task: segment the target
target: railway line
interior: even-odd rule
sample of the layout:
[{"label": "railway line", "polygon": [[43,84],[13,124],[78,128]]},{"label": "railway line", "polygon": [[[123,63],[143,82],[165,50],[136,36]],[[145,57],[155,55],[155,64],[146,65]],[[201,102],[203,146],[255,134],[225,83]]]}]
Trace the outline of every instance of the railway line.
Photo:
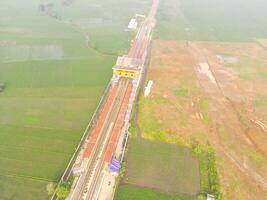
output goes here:
[{"label": "railway line", "polygon": [[[124,136],[120,134],[125,123],[125,118],[128,110],[132,107],[128,105],[130,101],[132,105],[134,98],[141,78],[142,77],[143,67],[146,57],[146,53],[151,38],[151,34],[154,24],[154,19],[159,0],[154,0],[151,10],[147,18],[143,22],[140,27],[129,52],[127,58],[133,65],[129,70],[138,70],[138,77],[128,77],[126,73],[119,73],[120,76],[115,77],[107,99],[101,113],[95,126],[87,140],[84,148],[82,152],[82,160],[80,168],[80,175],[78,176],[73,184],[72,189],[68,198],[70,200],[93,200],[98,199],[106,174],[110,175],[113,173],[111,167],[113,161],[119,165],[117,160],[114,161],[114,152],[116,148],[119,137]],[[112,194],[107,196],[103,199],[112,199]],[[131,62],[133,61],[138,61],[137,64]],[[106,187],[110,186],[109,182]],[[110,190],[114,190],[113,186]]]},{"label": "railway line", "polygon": [[[85,168],[87,169],[83,177],[80,178],[75,188],[77,189],[73,192],[69,199],[79,199],[83,200],[88,199],[92,199],[93,194],[95,188],[97,184],[97,180],[99,177],[104,166],[104,161],[103,157],[107,146],[107,140],[109,139],[111,131],[112,131],[120,109],[120,107],[124,98],[125,94],[127,88],[131,81],[127,79],[121,79],[117,84],[113,86],[115,88],[116,94],[115,98],[111,95],[110,97],[112,101],[109,110],[103,109],[103,112],[107,112],[102,126],[99,131],[99,136],[96,140],[92,137],[89,140],[92,138],[95,140],[95,145],[94,147],[86,146],[92,149],[89,154],[85,151],[84,155],[87,160]],[[98,132],[98,126],[93,130]]]},{"label": "railway line", "polygon": [[98,183],[98,181],[105,164],[104,156],[105,156],[106,149],[108,145],[108,140],[110,139],[112,131],[113,131],[115,124],[117,118],[123,101],[125,97],[126,91],[130,83],[130,80],[125,79],[121,79],[118,84],[120,88],[118,89],[117,96],[110,112],[103,127],[101,138],[100,137],[99,144],[100,148],[98,150],[96,154],[97,154],[96,160],[93,160],[92,165],[94,168],[88,171],[90,171],[96,174],[90,174],[91,176],[89,180],[90,181],[88,185],[88,190],[86,195],[83,195],[83,198],[78,198],[81,199],[92,200]]}]

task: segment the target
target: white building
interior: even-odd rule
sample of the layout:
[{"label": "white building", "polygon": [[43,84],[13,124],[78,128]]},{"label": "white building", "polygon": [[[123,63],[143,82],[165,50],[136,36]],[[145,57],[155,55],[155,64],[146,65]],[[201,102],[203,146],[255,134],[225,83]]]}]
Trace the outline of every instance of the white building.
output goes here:
[{"label": "white building", "polygon": [[215,196],[210,194],[207,194],[207,200],[215,200]]},{"label": "white building", "polygon": [[128,29],[135,30],[137,27],[137,22],[135,18],[132,18],[129,23],[128,25]]},{"label": "white building", "polygon": [[153,83],[153,81],[151,80],[149,80],[147,86],[145,87],[144,96],[146,97],[150,94]]}]

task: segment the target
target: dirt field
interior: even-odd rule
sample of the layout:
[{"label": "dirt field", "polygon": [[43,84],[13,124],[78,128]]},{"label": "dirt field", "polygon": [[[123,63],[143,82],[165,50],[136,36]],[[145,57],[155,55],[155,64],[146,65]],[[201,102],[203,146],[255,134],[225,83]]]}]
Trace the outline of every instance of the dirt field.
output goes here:
[{"label": "dirt field", "polygon": [[[216,151],[222,191],[226,199],[234,199],[250,200],[267,199],[267,148],[266,144],[267,138],[267,88],[267,51],[257,43],[231,43],[197,42],[159,41],[155,41],[153,45],[152,58],[148,75],[148,80],[155,80],[150,97],[146,98],[142,97],[140,103],[140,109],[139,122],[143,137],[157,140],[161,139],[168,142],[189,144],[193,139],[202,142],[210,141]],[[159,131],[154,131],[156,126]]]},{"label": "dirt field", "polygon": [[261,46],[262,44],[263,48],[267,48],[267,39],[260,39],[256,40],[260,43]]}]

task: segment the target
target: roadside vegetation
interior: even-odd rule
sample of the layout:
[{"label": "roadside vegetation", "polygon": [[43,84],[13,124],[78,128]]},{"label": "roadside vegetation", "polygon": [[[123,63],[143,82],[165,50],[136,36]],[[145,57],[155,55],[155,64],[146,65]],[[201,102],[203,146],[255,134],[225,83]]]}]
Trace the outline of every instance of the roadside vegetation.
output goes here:
[{"label": "roadside vegetation", "polygon": [[56,192],[56,196],[61,200],[63,200],[67,198],[69,194],[71,185],[67,183],[62,183],[57,187]]}]

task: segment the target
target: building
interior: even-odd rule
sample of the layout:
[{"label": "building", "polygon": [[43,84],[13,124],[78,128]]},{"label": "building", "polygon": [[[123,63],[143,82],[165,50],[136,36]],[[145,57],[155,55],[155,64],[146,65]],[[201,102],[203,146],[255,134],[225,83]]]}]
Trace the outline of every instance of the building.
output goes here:
[{"label": "building", "polygon": [[150,94],[153,83],[153,81],[151,80],[149,80],[147,86],[145,87],[144,96],[146,97]]},{"label": "building", "polygon": [[126,56],[119,56],[117,60],[116,64],[113,68],[113,75],[116,77],[123,77],[132,78],[136,78],[140,71],[140,67],[144,66],[143,65],[143,61],[139,59],[133,58],[131,58],[125,55]]},{"label": "building", "polygon": [[207,200],[215,200],[215,196],[210,194],[207,194]]},{"label": "building", "polygon": [[129,23],[128,25],[128,29],[135,30],[137,27],[137,20],[134,18],[132,18]]}]

